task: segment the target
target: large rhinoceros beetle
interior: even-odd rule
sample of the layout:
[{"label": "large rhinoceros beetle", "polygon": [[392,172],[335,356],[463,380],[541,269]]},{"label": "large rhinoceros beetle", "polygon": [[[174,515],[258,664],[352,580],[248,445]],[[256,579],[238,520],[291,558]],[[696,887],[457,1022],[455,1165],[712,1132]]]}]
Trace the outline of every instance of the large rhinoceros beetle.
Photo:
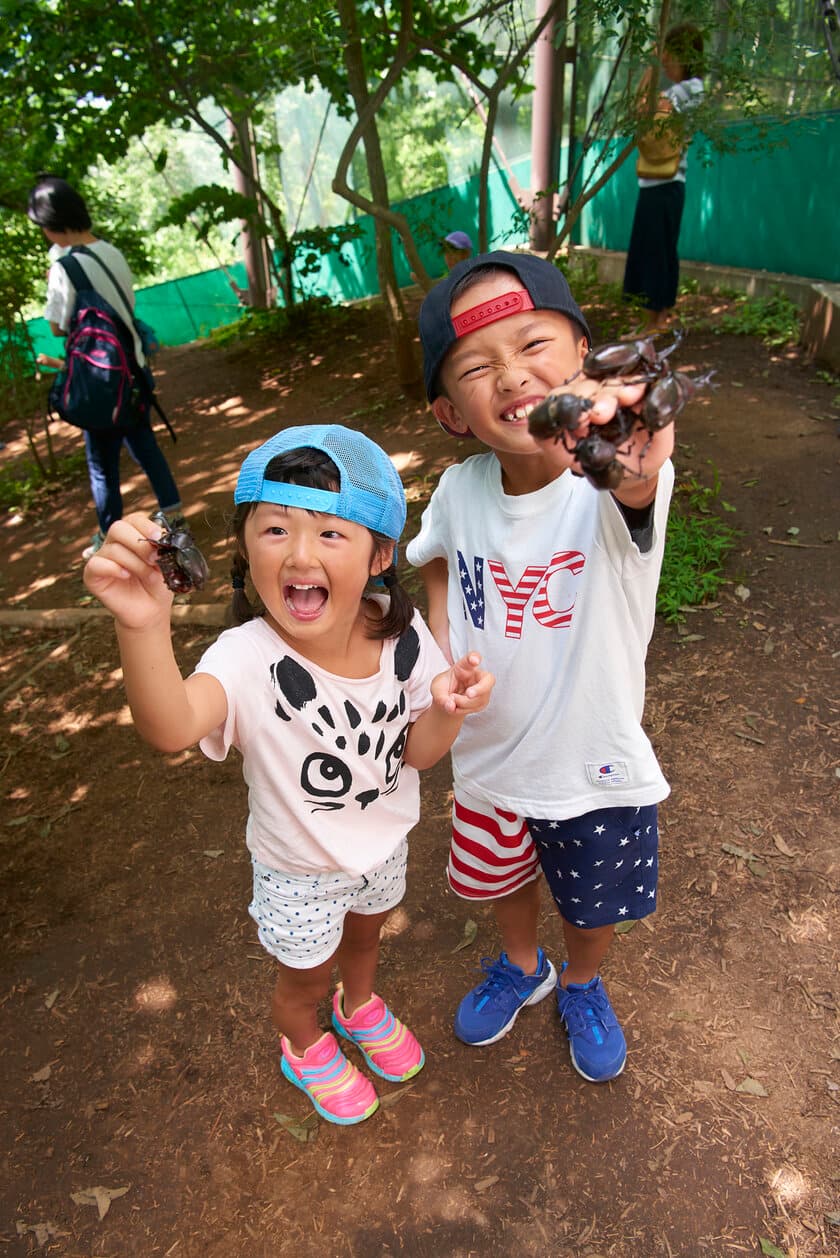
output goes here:
[{"label": "large rhinoceros beetle", "polygon": [[604,425],[587,424],[587,430],[574,439],[576,430],[583,427],[594,400],[565,392],[549,395],[528,415],[528,430],[537,438],[561,440],[575,456],[582,472],[599,489],[616,489],[626,471],[617,457],[621,445],[635,429],[644,428],[651,434],[669,425],[699,389],[710,384],[714,371],[696,378],[674,370],[667,360],[684,338],[682,332],[677,331],[671,344],[658,350],[656,336],[604,345],[589,351],[583,361],[583,375],[603,383],[619,380],[628,384],[645,384],[645,392],[637,408],[619,408],[613,419]]},{"label": "large rhinoceros beetle", "polygon": [[191,533],[185,524],[173,527],[163,512],[159,511],[152,516],[153,521],[161,526],[164,531],[158,540],[150,540],[157,550],[157,562],[168,588],[177,593],[187,593],[192,589],[201,590],[209,576],[208,566]]}]

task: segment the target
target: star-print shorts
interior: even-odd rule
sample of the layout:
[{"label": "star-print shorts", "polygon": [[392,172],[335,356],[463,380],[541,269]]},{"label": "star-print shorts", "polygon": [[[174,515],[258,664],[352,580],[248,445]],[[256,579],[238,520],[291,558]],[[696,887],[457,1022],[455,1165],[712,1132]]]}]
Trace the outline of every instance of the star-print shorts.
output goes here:
[{"label": "star-print shorts", "polygon": [[577,818],[560,821],[526,819],[551,893],[564,919],[578,927],[591,928],[642,918],[655,911],[658,867],[658,829],[656,804],[639,807],[615,807],[596,810]]},{"label": "star-print shorts", "polygon": [[340,872],[329,872],[308,876],[290,874],[270,868],[253,859],[253,898],[248,911],[258,925],[258,937],[264,948],[279,961],[292,969],[311,969],[333,957],[341,941],[345,916],[349,912],[365,915],[374,915],[396,907],[405,896],[408,842],[404,838],[392,855],[382,864],[363,877],[352,877]]}]

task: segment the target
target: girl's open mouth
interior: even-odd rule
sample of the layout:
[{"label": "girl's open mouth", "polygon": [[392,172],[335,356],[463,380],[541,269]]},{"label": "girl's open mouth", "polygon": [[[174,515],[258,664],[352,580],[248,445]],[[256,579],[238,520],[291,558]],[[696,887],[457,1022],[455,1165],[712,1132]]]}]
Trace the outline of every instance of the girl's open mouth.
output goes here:
[{"label": "girl's open mouth", "polygon": [[328,592],[324,587],[309,584],[303,585],[289,584],[284,586],[283,595],[285,604],[295,618],[302,621],[317,619],[323,610],[328,600]]}]

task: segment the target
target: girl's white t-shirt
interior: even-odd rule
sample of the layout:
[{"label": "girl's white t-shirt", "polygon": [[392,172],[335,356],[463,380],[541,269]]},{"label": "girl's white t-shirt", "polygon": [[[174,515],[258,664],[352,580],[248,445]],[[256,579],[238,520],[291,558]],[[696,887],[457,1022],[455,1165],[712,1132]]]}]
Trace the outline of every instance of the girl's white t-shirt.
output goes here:
[{"label": "girl's white t-shirt", "polygon": [[[95,255],[93,259],[77,252],[73,254],[74,260],[81,266],[93,289],[108,302],[122,319],[132,336],[138,365],[143,366],[146,362],[139,336],[134,326],[133,315],[135,301],[133,276],[123,254],[107,241],[96,240],[86,247]],[[57,257],[71,253],[69,247],[49,251],[52,262],[48,276],[48,288],[44,317],[67,333],[77,292]],[[96,256],[101,258],[119,285],[119,292],[96,260]]]},{"label": "girl's white t-shirt", "polygon": [[226,722],[199,742],[202,752],[212,760],[224,760],[230,747],[240,750],[250,806],[245,839],[254,858],[274,869],[304,876],[334,870],[358,877],[384,863],[419,818],[419,775],[401,762],[409,726],[431,704],[430,681],[449,666],[418,612],[411,625],[401,639],[382,642],[379,670],[372,676],[352,680],[326,672],[290,648],[261,617],[223,633],[201,658],[194,672],[214,675],[226,691],[228,709]]},{"label": "girl's white t-shirt", "polygon": [[418,567],[441,557],[448,562],[448,614],[453,658],[474,650],[497,679],[488,707],[465,722],[452,749],[455,785],[498,807],[533,818],[564,819],[605,807],[652,804],[666,798],[669,789],[641,723],[644,707],[646,650],[652,631],[674,468],[669,460],[660,471],[650,550],[640,552],[613,497],[568,471],[535,493],[511,497],[503,492],[500,464],[493,453],[481,453],[445,471],[422,518],[421,531],[406,549],[409,562]]}]

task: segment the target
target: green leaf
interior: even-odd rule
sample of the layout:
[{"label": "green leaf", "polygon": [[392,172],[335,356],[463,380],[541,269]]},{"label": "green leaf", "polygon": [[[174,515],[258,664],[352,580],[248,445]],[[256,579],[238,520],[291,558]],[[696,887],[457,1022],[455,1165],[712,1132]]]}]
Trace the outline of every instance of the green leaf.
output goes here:
[{"label": "green leaf", "polygon": [[788,1258],[786,1252],[781,1249],[772,1242],[767,1239],[762,1237],[760,1240],[761,1253],[769,1258]]},{"label": "green leaf", "polygon": [[467,919],[464,926],[464,933],[463,938],[450,953],[450,956],[472,945],[476,940],[478,931],[477,924],[471,919]]},{"label": "green leaf", "polygon": [[380,1097],[380,1106],[383,1108],[389,1108],[395,1105],[409,1092],[414,1088],[415,1084],[411,1083]]},{"label": "green leaf", "polygon": [[301,1143],[308,1143],[316,1138],[318,1126],[318,1116],[314,1111],[302,1120],[298,1120],[286,1114],[275,1113],[274,1118],[288,1133]]}]

